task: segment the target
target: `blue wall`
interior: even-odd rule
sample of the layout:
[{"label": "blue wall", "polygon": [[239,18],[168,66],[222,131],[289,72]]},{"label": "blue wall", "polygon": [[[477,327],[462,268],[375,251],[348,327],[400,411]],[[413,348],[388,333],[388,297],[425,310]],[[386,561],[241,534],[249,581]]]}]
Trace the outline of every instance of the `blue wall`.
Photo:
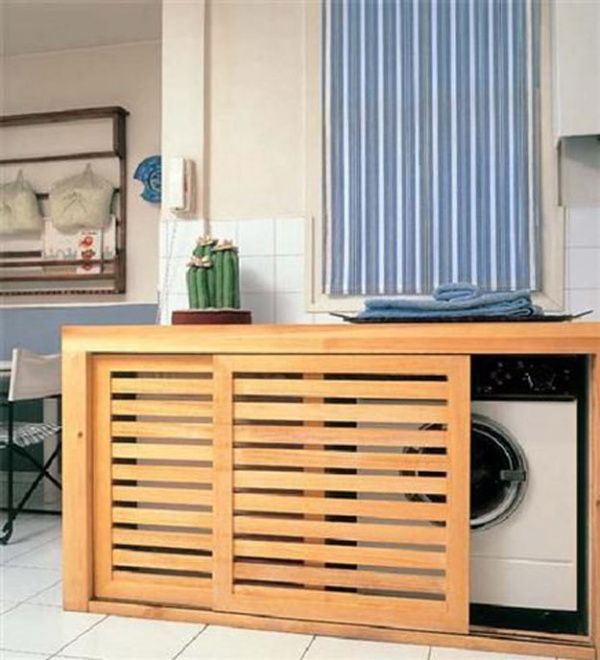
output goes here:
[{"label": "blue wall", "polygon": [[5,360],[10,359],[13,347],[23,347],[38,353],[55,353],[60,351],[60,333],[63,325],[147,325],[156,323],[157,304],[125,304],[121,305],[73,307],[66,306],[27,308],[8,308],[0,309],[0,359]]}]

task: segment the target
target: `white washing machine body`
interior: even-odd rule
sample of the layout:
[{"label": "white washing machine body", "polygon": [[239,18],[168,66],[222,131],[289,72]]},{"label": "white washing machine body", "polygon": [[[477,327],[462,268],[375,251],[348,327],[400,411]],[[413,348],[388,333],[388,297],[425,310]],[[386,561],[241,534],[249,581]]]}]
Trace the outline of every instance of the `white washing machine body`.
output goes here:
[{"label": "white washing machine body", "polygon": [[471,531],[471,602],[477,604],[568,611],[577,611],[577,403],[569,400],[527,401],[488,400],[472,402],[472,412],[488,418],[508,431],[521,449],[527,464],[527,479],[522,499],[509,516],[495,525]]}]

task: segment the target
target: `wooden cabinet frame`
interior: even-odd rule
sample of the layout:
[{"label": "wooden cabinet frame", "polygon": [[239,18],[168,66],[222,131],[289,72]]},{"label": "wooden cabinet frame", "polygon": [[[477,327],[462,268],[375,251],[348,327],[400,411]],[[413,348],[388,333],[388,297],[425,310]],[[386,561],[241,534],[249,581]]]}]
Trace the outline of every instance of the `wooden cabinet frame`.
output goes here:
[{"label": "wooden cabinet frame", "polygon": [[[125,615],[226,624],[238,626],[471,648],[504,652],[540,654],[574,658],[595,658],[600,632],[600,533],[599,519],[600,497],[600,325],[591,323],[565,324],[478,324],[359,326],[263,326],[203,328],[169,327],[138,328],[134,327],[71,327],[63,330],[64,454],[64,607],[70,610],[119,613]],[[591,634],[587,636],[549,635],[472,628],[467,632],[439,632],[398,629],[385,624],[346,623],[279,617],[263,613],[224,612],[213,609],[185,609],[176,605],[157,605],[135,599],[97,596],[94,578],[94,526],[92,390],[92,371],[95,355],[155,355],[166,363],[180,354],[215,356],[215,378],[219,381],[236,355],[290,355],[301,363],[313,356],[349,355],[367,359],[371,356],[441,356],[462,355],[501,354],[583,354],[591,356],[590,421],[589,463],[591,491],[589,495],[590,621]],[[225,386],[214,389],[214,404],[218,414],[231,416],[232,394]],[[222,473],[217,480],[216,501],[232,490]],[[218,602],[220,592],[226,596],[227,588],[224,581],[215,591]],[[224,532],[216,527],[215,538]]]}]

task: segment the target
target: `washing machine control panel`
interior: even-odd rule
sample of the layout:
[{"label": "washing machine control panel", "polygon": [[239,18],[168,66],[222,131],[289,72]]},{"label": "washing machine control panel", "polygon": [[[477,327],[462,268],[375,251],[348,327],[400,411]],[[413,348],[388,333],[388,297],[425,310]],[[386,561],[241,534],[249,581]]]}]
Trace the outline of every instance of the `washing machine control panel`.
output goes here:
[{"label": "washing machine control panel", "polygon": [[572,396],[577,388],[576,382],[581,378],[581,361],[576,358],[557,356],[479,356],[473,360],[472,389],[474,398],[503,395],[508,396]]}]

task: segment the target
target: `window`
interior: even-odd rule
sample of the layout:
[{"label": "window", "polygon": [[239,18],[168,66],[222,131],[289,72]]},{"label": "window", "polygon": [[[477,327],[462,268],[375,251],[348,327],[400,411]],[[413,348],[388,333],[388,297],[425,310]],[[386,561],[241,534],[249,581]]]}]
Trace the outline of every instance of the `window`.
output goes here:
[{"label": "window", "polygon": [[[490,291],[529,288],[540,292],[537,301],[559,307],[562,299],[562,258],[561,215],[554,200],[555,158],[551,139],[549,103],[549,14],[546,0],[323,0],[320,16],[309,14],[309,49],[313,29],[320,37],[319,57],[309,55],[309,109],[318,89],[311,75],[319,64],[320,109],[320,140],[308,145],[309,178],[320,155],[321,191],[313,183],[314,220],[313,309],[352,309],[361,305],[358,296],[389,294],[426,294],[445,281],[470,281]],[[306,117],[311,131],[310,109]]]}]

